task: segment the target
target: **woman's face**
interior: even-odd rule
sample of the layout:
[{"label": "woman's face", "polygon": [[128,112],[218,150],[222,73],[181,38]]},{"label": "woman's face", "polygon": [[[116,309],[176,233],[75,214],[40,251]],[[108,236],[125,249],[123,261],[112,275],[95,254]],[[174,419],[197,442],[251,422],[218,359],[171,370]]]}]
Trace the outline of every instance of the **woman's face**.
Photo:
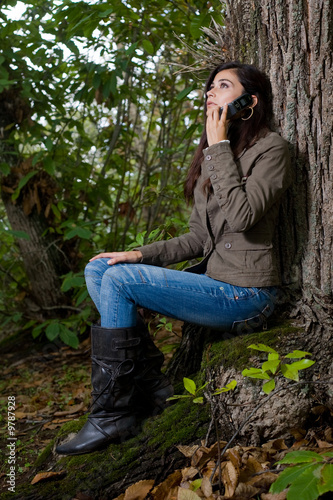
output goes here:
[{"label": "woman's face", "polygon": [[237,75],[236,71],[228,69],[221,71],[217,73],[212,83],[210,88],[207,93],[207,110],[211,107],[217,106],[222,107],[225,103],[229,103],[241,95],[245,92],[245,90],[239,81]]}]

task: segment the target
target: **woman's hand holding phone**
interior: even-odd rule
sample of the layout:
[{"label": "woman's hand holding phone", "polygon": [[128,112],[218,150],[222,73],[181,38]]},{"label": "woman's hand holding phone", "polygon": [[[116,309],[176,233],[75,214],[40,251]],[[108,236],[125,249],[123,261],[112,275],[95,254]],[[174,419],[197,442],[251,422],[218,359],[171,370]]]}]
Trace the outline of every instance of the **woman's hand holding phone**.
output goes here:
[{"label": "woman's hand holding phone", "polygon": [[228,104],[225,102],[221,116],[220,115],[220,108],[218,105],[210,106],[207,110],[206,130],[207,136],[208,145],[210,146],[219,142],[227,139],[227,125],[228,127],[227,118]]}]

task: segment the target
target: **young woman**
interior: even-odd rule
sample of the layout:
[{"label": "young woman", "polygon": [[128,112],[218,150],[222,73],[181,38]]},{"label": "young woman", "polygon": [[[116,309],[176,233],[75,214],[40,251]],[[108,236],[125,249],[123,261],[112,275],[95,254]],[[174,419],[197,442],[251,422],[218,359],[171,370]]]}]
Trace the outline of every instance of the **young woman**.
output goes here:
[{"label": "young woman", "polygon": [[[185,197],[194,203],[187,233],[175,238],[150,244],[132,251],[101,253],[91,259],[85,273],[88,290],[101,316],[101,326],[92,326],[92,366],[93,404],[87,423],[71,441],[58,447],[56,452],[64,454],[77,454],[90,452],[102,448],[115,441],[125,439],[137,431],[137,417],[143,412],[148,413],[160,408],[172,393],[172,387],[160,370],[164,358],[152,342],[144,326],[137,318],[137,307],[143,307],[168,316],[222,330],[242,333],[262,324],[273,311],[277,288],[280,282],[273,249],[273,238],[277,221],[280,198],[290,183],[288,148],[286,142],[270,128],[273,116],[271,84],[267,76],[253,66],[232,62],[220,65],[212,72],[206,85],[205,128],[185,183]],[[233,107],[232,102],[244,94],[250,94],[249,104],[229,119],[226,112]],[[166,268],[169,264],[200,257],[202,261],[183,272]]]}]

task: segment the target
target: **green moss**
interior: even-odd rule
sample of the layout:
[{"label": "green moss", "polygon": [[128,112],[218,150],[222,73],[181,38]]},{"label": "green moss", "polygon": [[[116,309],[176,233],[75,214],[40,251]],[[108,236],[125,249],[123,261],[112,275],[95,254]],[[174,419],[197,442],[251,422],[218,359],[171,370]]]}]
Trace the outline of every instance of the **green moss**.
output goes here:
[{"label": "green moss", "polygon": [[55,439],[54,438],[40,454],[36,460],[34,467],[38,468],[39,467],[46,461],[51,454],[55,441]]},{"label": "green moss", "polygon": [[241,370],[245,368],[253,351],[247,347],[254,343],[262,343],[274,348],[276,347],[281,338],[296,332],[300,329],[292,326],[290,320],[283,323],[274,325],[269,330],[256,332],[250,334],[232,337],[227,339],[210,344],[206,349],[203,356],[202,371],[209,367],[221,365],[226,369],[233,367],[236,369]]},{"label": "green moss", "polygon": [[184,444],[202,437],[207,430],[204,424],[209,421],[209,417],[206,405],[194,404],[190,398],[178,400],[175,404],[164,411],[160,418],[154,421],[148,420],[144,428],[145,433],[150,437],[148,445],[154,447],[158,444],[159,450],[162,452],[176,444]]}]

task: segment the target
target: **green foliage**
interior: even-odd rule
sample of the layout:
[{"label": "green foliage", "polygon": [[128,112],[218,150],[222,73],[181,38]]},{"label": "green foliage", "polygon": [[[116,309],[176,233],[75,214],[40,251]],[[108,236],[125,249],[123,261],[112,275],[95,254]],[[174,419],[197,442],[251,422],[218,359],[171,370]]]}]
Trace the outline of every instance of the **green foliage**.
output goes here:
[{"label": "green foliage", "polygon": [[[180,395],[175,395],[169,398],[168,401],[175,400],[185,398],[192,398],[193,403],[199,404],[203,404],[204,400],[203,396],[199,395],[208,384],[208,382],[201,386],[202,387],[197,388],[196,383],[191,379],[185,377],[183,378],[184,388],[190,394]],[[218,395],[224,392],[227,392],[236,388],[237,384],[236,380],[233,380],[224,387],[222,388],[216,389],[213,395]]]},{"label": "green foliage", "polygon": [[[182,194],[184,178],[202,129],[202,83],[193,80],[189,73],[176,74],[177,64],[190,66],[193,62],[175,35],[192,44],[202,36],[201,28],[210,24],[211,15],[222,24],[219,0],[200,2],[196,0],[173,2],[157,0],[107,2],[38,0],[8,1],[2,2],[0,42],[0,93],[3,99],[11,103],[14,115],[4,129],[5,135],[0,144],[0,177],[3,186],[13,202],[41,219],[41,239],[48,238],[48,255],[56,248],[61,252],[66,269],[59,273],[80,273],[91,256],[101,251],[122,250],[182,233],[188,217]],[[25,228],[12,228],[6,214],[5,205],[0,203],[1,262],[0,325],[26,324],[27,298],[31,286],[26,270],[26,257],[19,240],[33,238]],[[72,278],[68,277],[61,287],[67,303],[84,311],[87,306],[84,294],[78,298],[78,288],[69,285]],[[82,327],[82,316],[70,313],[60,322],[72,331]],[[50,311],[39,311],[36,327],[58,318],[50,318]],[[21,310],[21,324],[17,317],[17,309]]]},{"label": "green foliage", "polygon": [[[278,374],[282,374],[287,379],[299,381],[299,371],[308,368],[314,364],[314,361],[307,359],[300,359],[312,355],[309,353],[304,351],[296,350],[286,355],[281,358],[279,353],[272,348],[264,344],[251,344],[248,348],[268,353],[268,357],[267,361],[263,362],[261,368],[251,367],[242,371],[242,376],[258,379],[268,380],[263,385],[262,389],[266,394],[270,394],[271,391],[275,389],[275,378]],[[299,359],[301,360],[291,363],[284,363],[284,359]]]},{"label": "green foliage", "polygon": [[296,451],[288,453],[282,460],[276,463],[283,465],[286,464],[295,464],[291,467],[289,467],[279,474],[278,478],[272,485],[270,489],[270,493],[279,493],[289,487],[287,494],[287,500],[297,500],[302,499],[311,500],[315,500],[325,493],[333,491],[333,453],[329,452],[320,454],[310,451]]}]

